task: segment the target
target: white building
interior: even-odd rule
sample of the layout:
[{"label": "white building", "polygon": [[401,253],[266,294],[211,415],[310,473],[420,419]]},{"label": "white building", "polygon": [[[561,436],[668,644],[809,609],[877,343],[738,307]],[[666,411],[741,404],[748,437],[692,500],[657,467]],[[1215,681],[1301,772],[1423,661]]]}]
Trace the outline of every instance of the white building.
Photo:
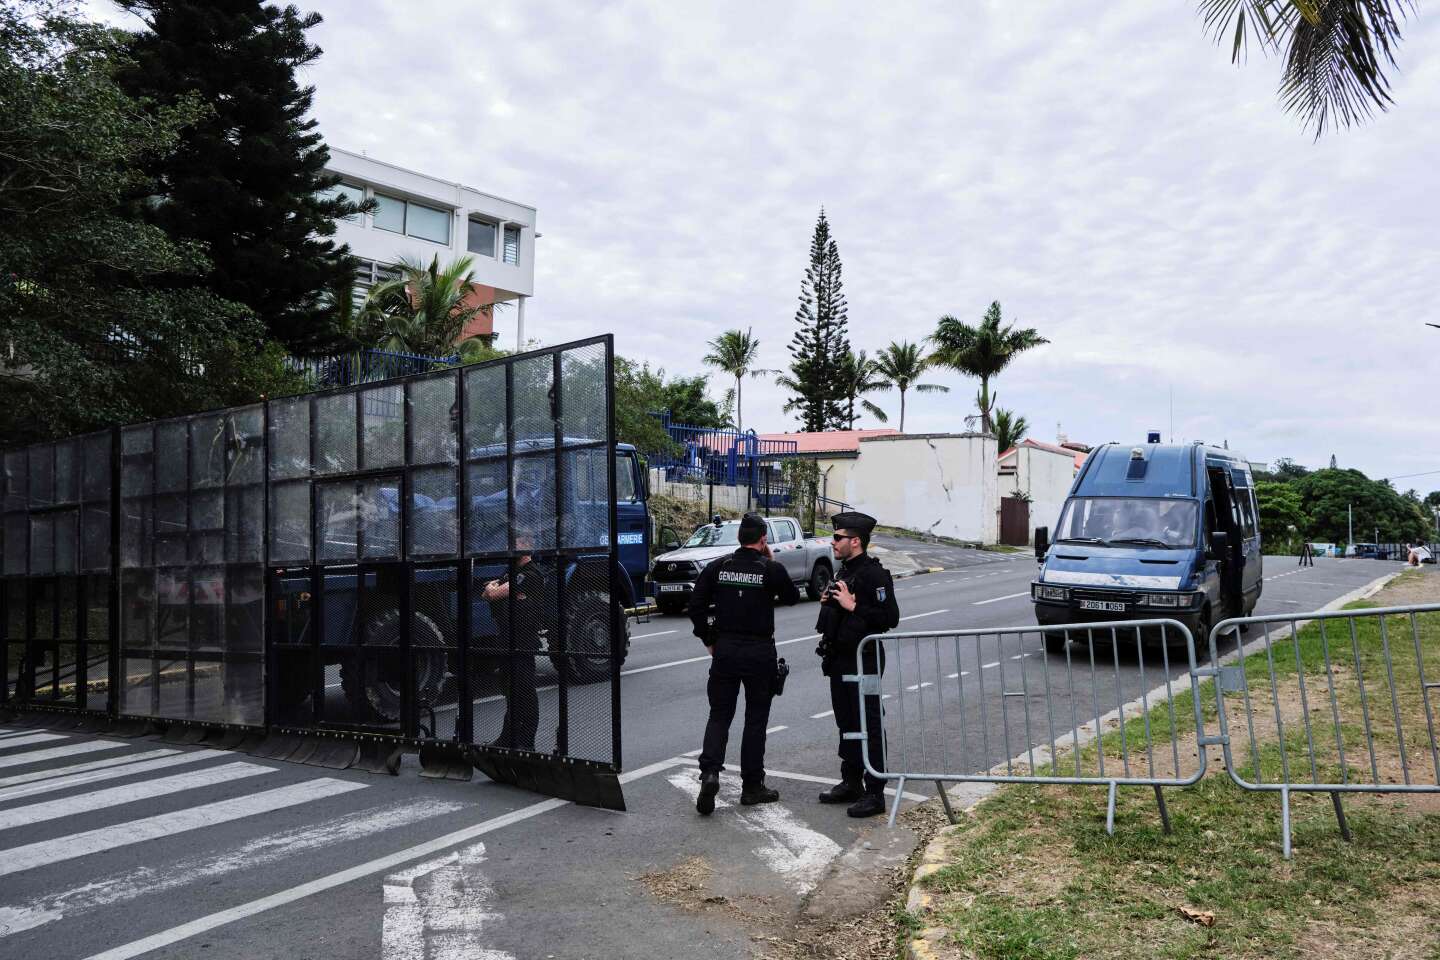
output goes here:
[{"label": "white building", "polygon": [[1077,449],[1026,439],[996,457],[1000,498],[1022,497],[1028,501],[1027,539],[1033,540],[1033,527],[1045,526],[1054,531],[1074,478],[1088,454]]},{"label": "white building", "polygon": [[524,348],[525,300],[534,293],[535,208],[332,146],[327,170],[343,178],[336,191],[359,203],[373,198],[377,203],[372,212],[338,221],[334,240],[346,244],[361,262],[357,293],[395,273],[393,265],[403,256],[427,264],[438,255],[442,265],[465,255],[474,256],[474,302],[484,305],[511,303],[510,309],[485,311],[466,330],[463,336],[494,335],[497,319],[504,326],[513,321],[515,347]]},{"label": "white building", "polygon": [[996,441],[993,436],[975,433],[945,434],[897,434],[863,436],[858,443],[859,455],[846,475],[844,500],[858,510],[871,514],[883,524],[979,543],[995,543],[998,535],[1000,501],[996,466]]}]

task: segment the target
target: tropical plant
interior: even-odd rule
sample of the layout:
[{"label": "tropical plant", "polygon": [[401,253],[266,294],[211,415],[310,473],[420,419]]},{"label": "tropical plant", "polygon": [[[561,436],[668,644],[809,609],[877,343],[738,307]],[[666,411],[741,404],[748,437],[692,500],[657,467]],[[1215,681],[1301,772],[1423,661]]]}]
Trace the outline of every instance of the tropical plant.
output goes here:
[{"label": "tropical plant", "polygon": [[431,356],[448,356],[454,353],[466,327],[479,315],[490,311],[491,307],[470,302],[474,257],[464,255],[441,268],[436,255],[428,266],[409,258],[399,261],[399,276],[374,285],[360,309],[357,325],[362,342],[386,351]]},{"label": "tropical plant", "polygon": [[868,357],[865,351],[861,350],[857,353],[847,352],[842,356],[837,376],[840,400],[843,405],[842,422],[838,425],[848,430],[853,430],[858,419],[857,405],[883,423],[888,421],[888,416],[881,408],[865,398],[865,394],[888,389],[889,385],[878,372],[874,360]]},{"label": "tropical plant", "polygon": [[992,411],[997,398],[990,394],[990,381],[1007,367],[1016,356],[1025,351],[1049,342],[1033,328],[1016,329],[1013,324],[1002,325],[1001,303],[994,301],[987,310],[980,324],[972,326],[950,315],[939,317],[936,329],[929,339],[935,347],[931,363],[944,366],[979,379],[981,384],[976,400],[984,432],[993,433]]},{"label": "tropical plant", "polygon": [[1009,450],[1023,440],[1029,426],[1028,422],[1025,417],[1016,415],[1012,410],[996,407],[994,419],[995,430],[998,451],[1002,453]]},{"label": "tropical plant", "polygon": [[751,328],[744,331],[737,329],[728,330],[709,342],[710,352],[702,358],[704,363],[717,368],[735,379],[734,396],[734,423],[736,428],[743,430],[742,389],[743,377],[756,377],[779,372],[754,367],[758,354],[760,342]]},{"label": "tropical plant", "polygon": [[1328,128],[1347,127],[1371,117],[1376,106],[1384,112],[1393,101],[1384,69],[1395,66],[1395,49],[1400,41],[1399,18],[1414,5],[1410,0],[1200,0],[1200,9],[1218,44],[1231,39],[1232,61],[1237,63],[1252,34],[1265,52],[1284,50],[1284,68],[1278,93],[1285,110],[1301,117],[1306,126],[1313,127],[1317,138]]},{"label": "tropical plant", "polygon": [[844,392],[840,390],[840,365],[850,350],[847,333],[848,309],[843,291],[842,268],[837,245],[822,207],[812,236],[810,263],[801,287],[800,303],[795,316],[797,327],[788,348],[792,356],[789,374],[778,378],[776,383],[791,394],[783,408],[787,412],[797,412],[804,431],[820,431],[842,427],[846,424]]},{"label": "tropical plant", "polygon": [[878,354],[874,361],[874,370],[883,379],[885,388],[898,390],[900,397],[900,408],[899,431],[904,432],[906,408],[906,391],[912,388],[921,393],[949,392],[949,387],[937,384],[923,384],[915,382],[930,365],[930,359],[922,354],[921,345],[902,341],[892,343]]}]

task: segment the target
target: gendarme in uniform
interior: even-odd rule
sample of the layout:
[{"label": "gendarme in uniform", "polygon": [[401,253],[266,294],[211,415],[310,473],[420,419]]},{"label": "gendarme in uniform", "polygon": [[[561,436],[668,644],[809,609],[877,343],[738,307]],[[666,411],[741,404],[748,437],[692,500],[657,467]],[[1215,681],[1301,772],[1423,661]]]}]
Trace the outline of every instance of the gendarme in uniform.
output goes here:
[{"label": "gendarme in uniform", "polygon": [[[884,742],[879,695],[861,696],[858,682],[845,682],[842,677],[856,673],[857,651],[863,637],[888,631],[899,623],[899,611],[890,574],[867,550],[876,519],[859,512],[844,512],[831,518],[835,530],[832,548],[840,566],[834,583],[826,590],[816,628],[822,638],[817,651],[822,657],[822,672],[829,678],[832,708],[840,735],[841,783],[819,795],[821,803],[850,803],[846,813],[853,817],[873,816],[886,810],[883,794],[884,781],[865,772],[860,741],[844,738],[846,733],[859,732],[863,699],[870,758],[873,768],[884,770]],[[871,675],[884,673],[884,651],[877,643],[866,647],[865,672]]]},{"label": "gendarme in uniform", "polygon": [[770,558],[764,519],[748,513],[738,527],[739,549],[711,563],[701,573],[690,598],[689,613],[695,632],[713,656],[707,686],[710,710],[699,760],[701,780],[697,809],[703,816],[712,813],[724,761],[729,731],[742,685],[745,692],[745,713],[741,747],[742,805],[777,801],[779,793],[765,786],[763,765],[768,719],[777,673],[777,655],[774,640],[774,604],[795,604],[800,596],[784,566]]}]

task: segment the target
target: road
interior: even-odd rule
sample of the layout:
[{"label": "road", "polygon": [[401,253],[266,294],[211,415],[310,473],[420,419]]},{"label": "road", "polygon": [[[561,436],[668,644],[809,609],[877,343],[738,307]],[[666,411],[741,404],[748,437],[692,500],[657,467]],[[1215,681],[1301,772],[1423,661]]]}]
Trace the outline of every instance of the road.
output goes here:
[{"label": "road", "polygon": [[[398,778],[329,771],[148,740],[111,740],[61,731],[0,729],[0,960],[131,957],[313,960],[379,956],[389,960],[483,958],[749,957],[764,920],[784,921],[834,857],[867,826],[813,800],[838,773],[835,724],[813,651],[816,605],[804,603],[777,614],[777,637],[794,673],[773,708],[767,765],[783,802],[768,807],[738,808],[738,780],[727,775],[716,815],[704,820],[693,813],[694,761],[705,716],[704,684],[708,657],[681,617],[660,617],[637,625],[623,680],[626,814],[580,807],[477,779],[470,783],[421,780],[408,768]],[[956,629],[1033,623],[1026,587],[1035,570],[1032,558],[930,546],[920,562],[946,570],[898,582],[903,629]],[[1313,568],[1296,568],[1294,558],[1268,558],[1261,614],[1310,611],[1399,568],[1393,562],[1320,559]],[[731,741],[732,763],[738,750],[738,722]],[[692,904],[680,907],[652,889]]]}]

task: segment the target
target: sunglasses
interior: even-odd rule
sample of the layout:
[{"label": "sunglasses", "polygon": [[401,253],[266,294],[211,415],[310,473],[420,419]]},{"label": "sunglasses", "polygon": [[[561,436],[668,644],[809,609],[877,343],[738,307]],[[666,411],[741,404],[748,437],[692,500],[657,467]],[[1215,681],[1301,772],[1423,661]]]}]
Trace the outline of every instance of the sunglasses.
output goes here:
[{"label": "sunglasses", "polygon": [[832,534],[833,541],[837,542],[848,539],[855,539],[857,535],[837,533]]}]

